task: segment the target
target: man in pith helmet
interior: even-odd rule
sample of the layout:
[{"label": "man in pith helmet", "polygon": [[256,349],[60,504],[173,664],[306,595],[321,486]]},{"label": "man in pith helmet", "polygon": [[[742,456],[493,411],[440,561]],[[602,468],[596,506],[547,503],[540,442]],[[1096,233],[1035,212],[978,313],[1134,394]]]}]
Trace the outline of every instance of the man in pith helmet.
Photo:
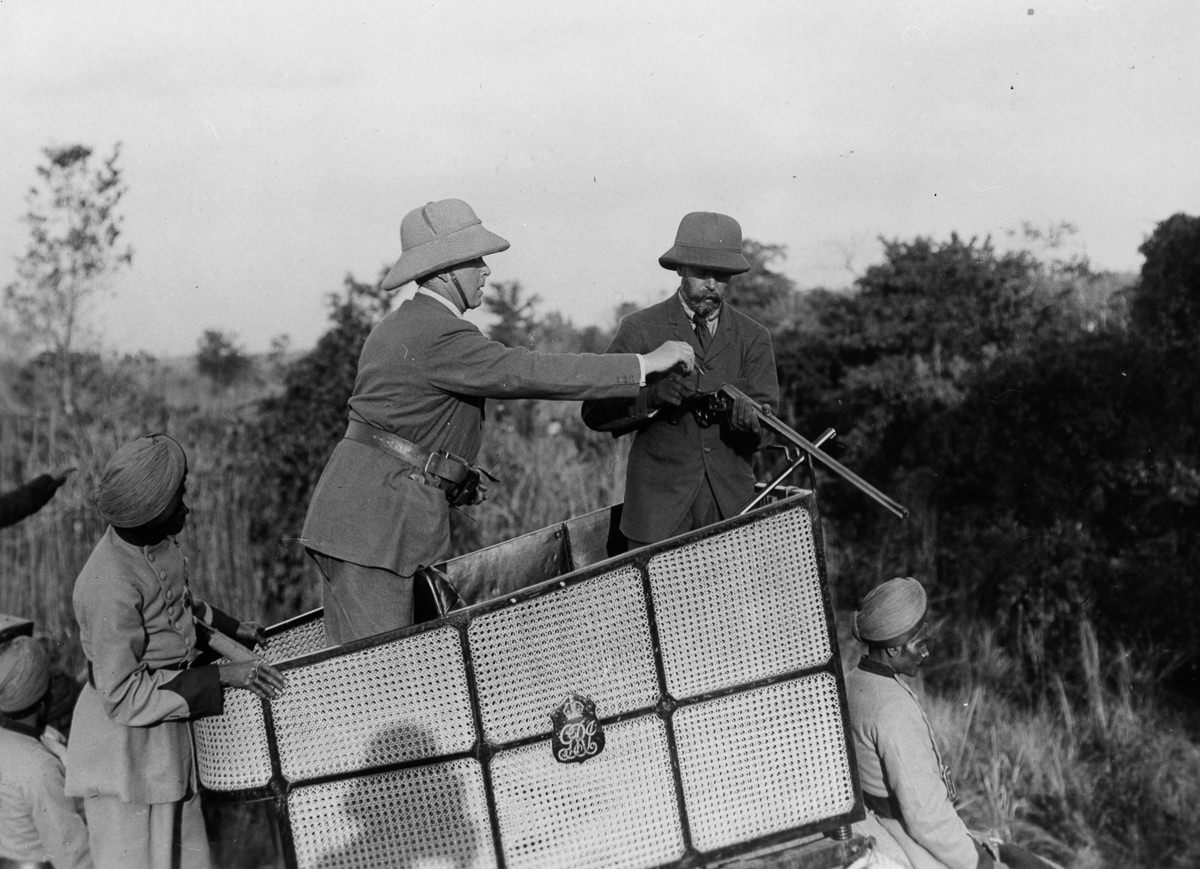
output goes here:
[{"label": "man in pith helmet", "polygon": [[681,340],[665,340],[644,352],[615,355],[544,353],[509,347],[487,338],[462,315],[481,304],[489,269],[483,257],[506,250],[510,242],[484,228],[470,205],[458,199],[445,199],[411,210],[400,224],[402,255],[385,277],[383,287],[390,290],[416,280],[419,290],[373,328],[361,351],[345,436],[336,446],[312,495],[301,538],[322,576],[325,631],[335,645],[412,624],[413,577],[420,568],[435,564],[445,555],[450,539],[449,508],[477,499],[478,472],[472,467],[481,445],[487,398],[585,399],[635,396],[648,376],[693,364],[693,348]]},{"label": "man in pith helmet", "polygon": [[869,821],[882,827],[915,869],[991,869],[994,865],[1019,869],[1046,869],[1050,864],[1015,845],[994,842],[984,843],[971,835],[955,809],[956,790],[951,772],[942,760],[935,734],[915,694],[900,677],[915,678],[929,655],[926,630],[927,596],[922,584],[911,576],[890,579],[868,592],[852,619],[852,634],[867,646],[869,652],[846,677],[847,699],[859,776]]},{"label": "man in pith helmet", "polygon": [[632,546],[655,542],[737,514],[753,497],[755,479],[750,460],[763,441],[759,421],[746,400],[739,400],[727,418],[711,422],[688,411],[688,401],[698,392],[711,392],[728,383],[761,404],[776,405],[779,391],[771,339],[768,330],[724,301],[732,277],[751,268],[742,251],[741,226],[731,216],[695,211],[681,219],[674,245],[659,258],[659,264],[681,276],[678,290],[667,300],[624,317],[607,352],[612,353],[642,352],[666,340],[687,341],[696,353],[697,377],[671,372],[653,377],[633,396],[584,402],[581,413],[585,423],[595,430],[611,432],[614,437],[635,434],[628,461],[621,529]]}]

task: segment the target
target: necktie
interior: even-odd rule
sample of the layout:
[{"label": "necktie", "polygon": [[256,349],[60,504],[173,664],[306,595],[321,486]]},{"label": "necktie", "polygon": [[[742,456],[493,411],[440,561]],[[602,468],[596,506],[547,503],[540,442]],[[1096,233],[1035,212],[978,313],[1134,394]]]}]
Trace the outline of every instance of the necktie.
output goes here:
[{"label": "necktie", "polygon": [[697,312],[693,314],[692,318],[694,326],[694,331],[699,342],[701,350],[705,349],[710,338],[707,320],[705,316]]}]

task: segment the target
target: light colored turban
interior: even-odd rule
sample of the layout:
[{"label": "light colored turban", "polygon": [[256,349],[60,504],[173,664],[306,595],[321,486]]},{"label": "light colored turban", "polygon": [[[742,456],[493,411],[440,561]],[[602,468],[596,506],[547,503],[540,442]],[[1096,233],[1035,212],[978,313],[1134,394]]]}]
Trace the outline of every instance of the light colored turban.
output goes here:
[{"label": "light colored turban", "polygon": [[48,689],[50,674],[49,660],[39,641],[27,636],[19,636],[0,646],[0,713],[7,714],[23,712],[40,700]]},{"label": "light colored turban", "polygon": [[919,581],[910,577],[890,579],[870,591],[863,600],[861,608],[853,614],[852,631],[855,637],[871,646],[891,648],[902,645],[914,636],[923,623],[927,607],[926,592]]},{"label": "light colored turban", "polygon": [[169,436],[161,434],[150,434],[124,445],[110,458],[103,471],[95,496],[96,505],[103,518],[117,528],[132,528],[144,525],[161,515],[170,504],[186,473],[187,465],[185,453],[179,443]]}]

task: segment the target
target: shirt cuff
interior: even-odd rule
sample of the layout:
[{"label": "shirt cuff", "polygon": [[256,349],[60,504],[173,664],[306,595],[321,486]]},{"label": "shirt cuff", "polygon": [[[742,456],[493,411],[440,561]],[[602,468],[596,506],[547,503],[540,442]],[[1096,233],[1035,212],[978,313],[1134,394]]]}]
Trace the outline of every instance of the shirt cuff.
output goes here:
[{"label": "shirt cuff", "polygon": [[641,354],[636,354],[639,366],[639,386],[642,387],[646,386],[646,364],[644,356]]}]

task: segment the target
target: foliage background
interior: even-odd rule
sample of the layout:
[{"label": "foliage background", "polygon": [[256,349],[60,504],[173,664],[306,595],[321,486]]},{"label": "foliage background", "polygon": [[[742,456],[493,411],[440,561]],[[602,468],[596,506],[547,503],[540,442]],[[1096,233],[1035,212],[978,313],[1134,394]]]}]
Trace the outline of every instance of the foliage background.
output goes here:
[{"label": "foliage background", "polygon": [[[818,473],[831,584],[837,611],[845,616],[865,589],[893,575],[919,575],[944,622],[937,664],[922,681],[935,723],[963,779],[963,811],[974,826],[1023,841],[1070,867],[1200,865],[1195,806],[1200,803],[1197,686],[1200,543],[1200,344],[1200,219],[1179,213],[1162,221],[1141,248],[1146,263],[1137,277],[1094,273],[1085,261],[1057,258],[1064,227],[1027,231],[1012,250],[1000,251],[990,239],[885,239],[883,258],[863,272],[852,291],[799,290],[776,270],[786,250],[747,239],[753,270],[734,284],[731,301],[772,328],[784,398],[776,412],[803,434],[836,428],[829,452],[913,511],[901,524],[837,478]],[[350,276],[328,297],[329,327],[313,349],[295,354],[282,341],[268,358],[247,358],[232,336],[206,331],[191,358],[160,360],[53,347],[3,358],[0,382],[0,489],[10,488],[44,470],[73,466],[79,471],[42,512],[0,533],[0,611],[28,616],[56,643],[62,665],[75,672],[81,663],[70,599],[73,579],[103,529],[88,500],[105,460],[122,442],[150,430],[170,430],[189,450],[191,518],[184,534],[198,591],[233,612],[279,620],[318,605],[318,586],[295,541],[314,482],[341,432],[361,341],[391,306],[377,284]],[[625,444],[583,428],[574,403],[489,404],[489,429],[480,463],[502,480],[490,500],[455,522],[455,552],[465,552],[621,499]],[[508,344],[555,351],[603,350],[612,329],[580,329],[511,282],[491,288],[488,332]],[[242,846],[237,859],[269,863],[272,855]],[[241,837],[236,817],[215,835]],[[62,400],[64,370],[72,379],[69,405]],[[860,651],[844,636],[847,662]]]}]

